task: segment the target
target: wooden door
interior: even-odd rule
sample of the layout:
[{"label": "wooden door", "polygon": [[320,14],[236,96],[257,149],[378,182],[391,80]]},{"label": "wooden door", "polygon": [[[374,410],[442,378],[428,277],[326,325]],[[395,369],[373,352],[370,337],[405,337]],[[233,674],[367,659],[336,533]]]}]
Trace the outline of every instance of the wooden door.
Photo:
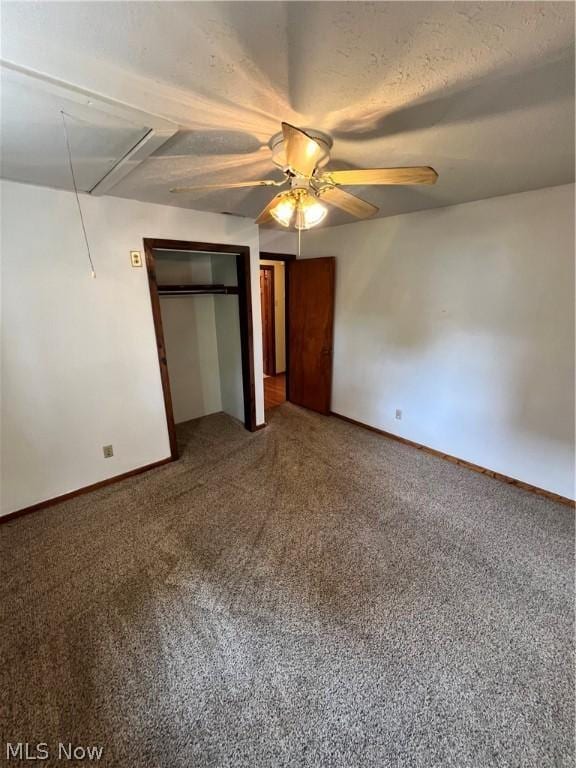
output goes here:
[{"label": "wooden door", "polygon": [[276,356],[275,343],[275,310],[274,287],[274,267],[269,265],[260,267],[260,293],[261,303],[262,325],[263,365],[264,374],[271,376],[276,375],[276,369],[275,360]]},{"label": "wooden door", "polygon": [[333,329],[335,278],[335,259],[330,257],[299,260],[288,262],[288,390],[287,397],[291,402],[322,413],[329,413],[331,401]]}]

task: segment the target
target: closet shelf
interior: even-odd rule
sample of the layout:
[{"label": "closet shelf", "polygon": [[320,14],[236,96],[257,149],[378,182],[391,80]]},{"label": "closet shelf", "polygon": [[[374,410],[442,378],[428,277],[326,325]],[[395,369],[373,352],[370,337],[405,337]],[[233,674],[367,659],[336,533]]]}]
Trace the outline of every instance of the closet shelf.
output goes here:
[{"label": "closet shelf", "polygon": [[157,288],[159,296],[201,295],[206,294],[226,294],[237,295],[239,291],[237,286],[227,286],[223,284],[186,284],[182,285],[158,285]]}]

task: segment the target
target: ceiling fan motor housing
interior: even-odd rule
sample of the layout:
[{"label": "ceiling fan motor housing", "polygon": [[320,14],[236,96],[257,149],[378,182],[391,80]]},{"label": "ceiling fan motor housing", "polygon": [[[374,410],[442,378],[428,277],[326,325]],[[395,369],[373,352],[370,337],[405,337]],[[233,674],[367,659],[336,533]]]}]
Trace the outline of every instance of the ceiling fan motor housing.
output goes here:
[{"label": "ceiling fan motor housing", "polygon": [[[286,159],[286,155],[284,143],[284,135],[281,130],[270,139],[269,145],[272,151],[272,159],[275,165],[285,171],[289,170]],[[314,129],[308,129],[304,129],[306,134],[320,145],[324,151],[323,155],[317,163],[317,167],[322,167],[328,162],[330,154],[330,150],[333,144],[332,138],[326,134]]]}]

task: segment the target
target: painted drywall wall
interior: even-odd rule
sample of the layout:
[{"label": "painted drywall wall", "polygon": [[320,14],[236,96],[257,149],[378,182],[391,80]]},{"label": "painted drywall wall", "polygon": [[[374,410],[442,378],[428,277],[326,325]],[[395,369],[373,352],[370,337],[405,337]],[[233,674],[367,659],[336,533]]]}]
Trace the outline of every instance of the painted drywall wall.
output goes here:
[{"label": "painted drywall wall", "polygon": [[[249,220],[109,197],[98,198],[83,195],[81,199],[98,278],[91,280],[74,197],[68,192],[2,181],[0,185],[2,221],[2,510],[4,514],[168,457],[169,446],[150,302],[145,268],[131,268],[128,251],[142,248],[143,236],[249,245],[252,256],[251,272],[257,423],[264,423],[259,285],[258,230]],[[101,446],[114,444],[114,457],[104,460]]]},{"label": "painted drywall wall", "polygon": [[162,249],[154,249],[157,285],[195,284],[206,284],[212,282],[212,265],[210,254],[205,252],[185,251],[173,251]]},{"label": "painted drywall wall", "polygon": [[[574,499],[574,185],[567,185],[424,212],[308,232],[306,255],[333,255],[337,258],[333,398],[333,411]],[[402,409],[402,420],[395,419],[396,409]]]},{"label": "painted drywall wall", "polygon": [[298,240],[297,233],[292,230],[284,230],[265,228],[259,227],[260,250],[264,252],[268,252],[290,254],[297,254]]},{"label": "painted drywall wall", "polygon": [[274,293],[275,311],[274,315],[275,325],[275,366],[277,374],[285,372],[286,368],[285,333],[285,266],[283,262],[268,260],[261,260],[261,265],[269,265],[274,267]]},{"label": "painted drywall wall", "polygon": [[222,410],[219,363],[214,302],[214,296],[203,295],[193,297],[161,297],[161,310],[174,417],[177,424]]},{"label": "painted drywall wall", "polygon": [[[160,303],[173,408],[175,423],[179,423],[220,411],[222,407],[214,299],[213,295],[179,296],[160,296]],[[156,275],[158,284],[212,284],[212,266],[210,254],[157,251],[156,256]]]}]

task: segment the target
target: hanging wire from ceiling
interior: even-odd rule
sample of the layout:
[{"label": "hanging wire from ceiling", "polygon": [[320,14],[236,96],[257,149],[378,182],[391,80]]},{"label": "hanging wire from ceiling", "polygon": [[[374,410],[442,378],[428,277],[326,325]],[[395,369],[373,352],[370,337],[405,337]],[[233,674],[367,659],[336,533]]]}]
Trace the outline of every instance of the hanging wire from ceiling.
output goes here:
[{"label": "hanging wire from ceiling", "polygon": [[67,124],[66,121],[66,113],[60,109],[66,142],[69,165],[73,186],[79,213],[83,234],[86,246],[91,273],[91,278],[96,278],[96,274],[90,248],[84,220],[74,171],[71,148]]}]

